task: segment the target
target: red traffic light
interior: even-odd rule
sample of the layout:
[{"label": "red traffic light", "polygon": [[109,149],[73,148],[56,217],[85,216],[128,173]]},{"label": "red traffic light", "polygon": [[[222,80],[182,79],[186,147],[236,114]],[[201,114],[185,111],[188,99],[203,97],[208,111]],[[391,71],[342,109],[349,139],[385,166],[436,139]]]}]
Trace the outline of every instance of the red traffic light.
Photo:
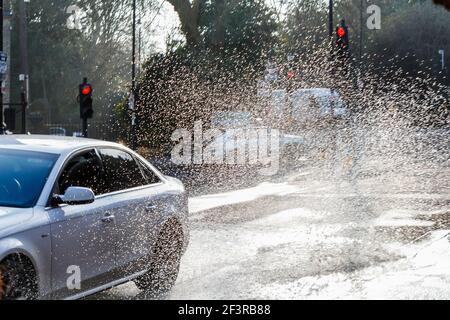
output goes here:
[{"label": "red traffic light", "polygon": [[338,27],[337,30],[337,36],[340,38],[344,38],[346,35],[346,31],[344,27]]},{"label": "red traffic light", "polygon": [[92,87],[89,85],[87,85],[83,87],[81,93],[86,96],[92,93]]}]

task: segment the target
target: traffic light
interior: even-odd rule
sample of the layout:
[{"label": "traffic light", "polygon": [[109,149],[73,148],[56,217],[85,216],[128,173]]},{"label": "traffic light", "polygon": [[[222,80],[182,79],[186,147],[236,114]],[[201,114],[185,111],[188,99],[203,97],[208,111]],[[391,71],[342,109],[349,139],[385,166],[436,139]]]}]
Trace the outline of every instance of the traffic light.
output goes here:
[{"label": "traffic light", "polygon": [[349,32],[345,20],[341,20],[337,28],[336,29],[336,43],[338,48],[338,52],[342,55],[347,53],[349,49]]},{"label": "traffic light", "polygon": [[85,78],[82,84],[79,85],[79,91],[80,113],[80,117],[83,119],[90,119],[92,118],[94,113],[93,106],[93,100],[92,96],[93,92],[93,87],[88,82],[87,84],[87,79]]},{"label": "traffic light", "polygon": [[290,80],[294,79],[296,75],[295,72],[295,71],[290,70],[289,72],[288,70],[287,76],[288,80]]}]

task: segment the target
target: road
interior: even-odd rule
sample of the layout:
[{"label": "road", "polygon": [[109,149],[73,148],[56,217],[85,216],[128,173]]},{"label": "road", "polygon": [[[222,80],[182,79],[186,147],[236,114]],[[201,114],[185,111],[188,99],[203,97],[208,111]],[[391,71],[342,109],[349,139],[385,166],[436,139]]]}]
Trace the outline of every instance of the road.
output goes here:
[{"label": "road", "polygon": [[[358,175],[347,174],[351,169],[343,158],[329,171],[330,167],[302,167],[280,177],[257,182],[253,187],[192,197],[190,203],[192,233],[190,247],[183,258],[179,278],[174,290],[163,299],[397,299],[450,299],[450,166],[448,161],[429,162],[416,156],[408,162],[401,151],[402,162],[395,161],[392,155],[377,164],[378,158],[366,159],[358,169]],[[95,299],[147,299],[132,282],[91,297]],[[389,163],[398,164],[394,169]]]}]

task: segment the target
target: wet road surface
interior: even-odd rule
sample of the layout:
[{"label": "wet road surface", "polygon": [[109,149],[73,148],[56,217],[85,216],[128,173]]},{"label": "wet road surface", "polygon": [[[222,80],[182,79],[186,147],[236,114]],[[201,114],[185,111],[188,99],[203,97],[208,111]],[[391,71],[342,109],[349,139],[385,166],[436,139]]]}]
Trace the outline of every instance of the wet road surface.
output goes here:
[{"label": "wet road surface", "polygon": [[[317,172],[300,170],[275,181],[259,183],[252,188],[190,198],[192,232],[190,245],[182,261],[180,274],[174,290],[163,299],[349,299],[450,298],[449,258],[442,257],[450,247],[447,234],[450,229],[450,168],[419,168],[415,166],[413,171],[406,167],[402,170],[366,175],[357,179],[331,178]],[[145,294],[139,291],[132,282],[91,297],[95,299],[146,299]]]}]

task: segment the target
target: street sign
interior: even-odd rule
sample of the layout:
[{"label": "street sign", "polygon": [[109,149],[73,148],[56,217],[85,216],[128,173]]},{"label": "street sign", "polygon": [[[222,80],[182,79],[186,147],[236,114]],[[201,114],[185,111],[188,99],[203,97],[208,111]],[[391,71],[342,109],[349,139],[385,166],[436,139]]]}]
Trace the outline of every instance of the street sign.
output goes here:
[{"label": "street sign", "polygon": [[3,80],[5,80],[8,69],[8,64],[7,62],[8,58],[6,53],[2,52],[0,52],[0,76],[3,82]]},{"label": "street sign", "polygon": [[439,50],[439,54],[441,55],[441,68],[443,72],[445,69],[445,51],[446,50],[443,49]]}]

